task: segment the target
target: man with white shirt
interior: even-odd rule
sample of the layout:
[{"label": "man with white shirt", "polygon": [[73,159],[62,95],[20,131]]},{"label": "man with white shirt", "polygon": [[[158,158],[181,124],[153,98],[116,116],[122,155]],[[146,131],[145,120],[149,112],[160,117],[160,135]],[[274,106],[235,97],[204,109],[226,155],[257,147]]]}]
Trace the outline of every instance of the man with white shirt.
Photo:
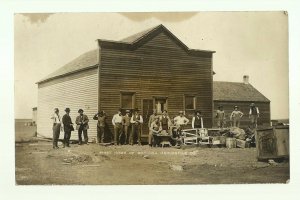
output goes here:
[{"label": "man with white shirt", "polygon": [[183,111],[179,111],[179,116],[175,117],[174,119],[174,123],[177,128],[177,134],[180,135],[181,135],[182,128],[183,129],[185,128],[183,127],[189,123],[189,120],[183,115]]},{"label": "man with white shirt", "polygon": [[143,119],[141,115],[139,114],[139,110],[137,109],[135,109],[135,111],[131,118],[132,130],[130,137],[130,141],[129,142],[132,146],[134,143],[134,139],[135,135],[137,135],[138,141],[137,141],[140,146],[141,144],[141,124],[143,123]]},{"label": "man with white shirt", "polygon": [[114,145],[119,145],[120,143],[120,137],[122,133],[122,129],[123,123],[122,125],[123,119],[123,115],[122,117],[121,109],[119,109],[117,114],[114,115],[112,119],[112,123],[114,127]]},{"label": "man with white shirt", "polygon": [[53,121],[53,128],[52,126],[53,134],[53,149],[57,149],[59,148],[58,145],[58,141],[60,133],[61,125],[61,119],[59,114],[59,110],[60,109],[56,108],[54,109],[54,113],[51,118]]}]

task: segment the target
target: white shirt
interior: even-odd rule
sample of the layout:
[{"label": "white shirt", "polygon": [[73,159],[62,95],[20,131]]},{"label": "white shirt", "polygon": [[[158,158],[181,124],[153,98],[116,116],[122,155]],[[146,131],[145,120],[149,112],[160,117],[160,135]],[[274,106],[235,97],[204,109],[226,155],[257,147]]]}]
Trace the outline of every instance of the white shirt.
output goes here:
[{"label": "white shirt", "polygon": [[53,123],[61,123],[61,122],[59,114],[54,113],[51,118],[53,121]]},{"label": "white shirt", "polygon": [[123,118],[122,114],[121,117],[119,114],[115,114],[112,119],[112,124],[115,126],[116,123],[122,123]]},{"label": "white shirt", "polygon": [[190,121],[184,116],[180,117],[182,116],[178,116],[174,118],[174,121],[175,125],[185,125]]}]

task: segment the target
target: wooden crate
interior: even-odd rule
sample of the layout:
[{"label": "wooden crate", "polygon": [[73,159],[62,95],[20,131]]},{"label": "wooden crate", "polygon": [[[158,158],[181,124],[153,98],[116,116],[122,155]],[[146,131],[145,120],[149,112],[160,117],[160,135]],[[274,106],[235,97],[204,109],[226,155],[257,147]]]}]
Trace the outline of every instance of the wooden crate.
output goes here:
[{"label": "wooden crate", "polygon": [[287,157],[289,156],[289,128],[288,126],[285,126],[281,127],[277,127],[261,129],[258,129],[256,133],[256,141],[257,157],[259,160],[266,159],[278,158]]},{"label": "wooden crate", "polygon": [[245,141],[245,140],[236,139],[236,146],[240,148],[250,148],[250,142]]}]

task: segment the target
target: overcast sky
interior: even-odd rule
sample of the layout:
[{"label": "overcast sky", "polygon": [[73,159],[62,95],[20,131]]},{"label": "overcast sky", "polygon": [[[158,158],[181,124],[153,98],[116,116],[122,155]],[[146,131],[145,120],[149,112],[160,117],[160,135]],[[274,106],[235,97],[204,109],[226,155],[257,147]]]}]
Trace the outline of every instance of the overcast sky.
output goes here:
[{"label": "overcast sky", "polygon": [[86,51],[97,48],[97,44],[95,40],[99,38],[113,40],[119,40],[135,33],[160,24],[164,25],[183,42],[190,48],[209,50],[214,50],[213,66],[215,73],[214,80],[223,81],[241,82],[244,74],[250,75],[250,83],[271,101],[271,119],[288,118],[288,29],[288,16],[283,12],[202,12],[198,13],[79,13],[35,14],[15,14],[15,96],[15,118],[32,118],[32,107],[37,106],[37,87],[35,83],[46,76]]}]

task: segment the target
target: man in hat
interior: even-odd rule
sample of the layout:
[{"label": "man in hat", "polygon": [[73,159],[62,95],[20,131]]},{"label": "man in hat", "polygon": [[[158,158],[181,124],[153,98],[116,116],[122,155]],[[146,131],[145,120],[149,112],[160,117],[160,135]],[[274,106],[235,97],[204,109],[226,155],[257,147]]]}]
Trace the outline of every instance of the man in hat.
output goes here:
[{"label": "man in hat", "polygon": [[201,113],[201,111],[197,111],[196,110],[195,115],[192,119],[192,127],[193,129],[198,128],[204,128],[203,125],[203,119]]},{"label": "man in hat", "polygon": [[140,146],[141,144],[141,124],[143,123],[143,119],[141,115],[139,114],[139,110],[136,108],[133,115],[132,115],[131,119],[132,131],[130,137],[130,141],[129,141],[132,146],[134,142],[134,140],[133,142],[135,135],[137,135],[138,141],[137,141]]},{"label": "man in hat", "polygon": [[238,106],[234,106],[234,109],[230,116],[230,119],[233,123],[233,127],[238,127],[239,129],[240,124],[240,120],[243,116],[244,114],[240,111],[238,110]]},{"label": "man in hat", "polygon": [[251,103],[250,106],[249,117],[251,120],[251,127],[252,129],[257,128],[257,120],[259,117],[259,111],[258,107],[256,107],[254,103]]},{"label": "man in hat", "polygon": [[224,128],[225,122],[225,110],[224,112],[223,107],[224,106],[220,105],[219,104],[218,109],[216,112],[217,124],[218,128]]},{"label": "man in hat", "polygon": [[112,119],[112,123],[114,127],[114,145],[119,145],[120,143],[120,139],[122,132],[122,127],[123,117],[121,111],[121,109],[119,109],[117,114],[114,115]]},{"label": "man in hat", "polygon": [[97,124],[97,143],[103,143],[104,141],[105,136],[105,132],[104,129],[105,131],[106,120],[106,116],[104,112],[105,111],[99,111],[101,112],[96,113],[93,118],[93,119],[98,121]]},{"label": "man in hat", "polygon": [[159,121],[159,116],[155,116],[154,119],[154,120],[151,124],[149,130],[149,135],[148,142],[150,147],[152,147],[152,145],[157,145],[158,143],[158,139],[156,135],[162,131],[161,124]]},{"label": "man in hat", "polygon": [[78,129],[78,136],[79,140],[78,144],[81,145],[82,143],[82,134],[83,132],[85,144],[88,144],[88,134],[87,129],[88,131],[89,126],[88,124],[89,120],[87,116],[88,115],[82,114],[84,113],[83,109],[80,109],[78,110],[79,116],[76,117],[76,121],[75,122],[77,126],[76,127],[77,131]]},{"label": "man in hat", "polygon": [[56,108],[54,109],[54,113],[51,118],[53,121],[53,128],[52,126],[53,134],[53,149],[57,149],[59,148],[58,145],[58,141],[60,133],[61,127],[61,119],[59,114],[59,110],[60,109]]},{"label": "man in hat", "polygon": [[164,110],[162,116],[160,118],[160,122],[162,130],[164,130],[168,132],[171,122],[170,118],[167,113],[168,113],[167,110]]},{"label": "man in hat", "polygon": [[123,127],[125,138],[124,145],[125,143],[125,145],[129,143],[130,125],[131,124],[130,121],[131,119],[130,114],[130,110],[126,110],[126,113],[124,117],[123,118]]},{"label": "man in hat", "polygon": [[64,129],[64,138],[63,147],[69,147],[69,142],[71,135],[71,131],[75,131],[74,130],[73,124],[71,118],[69,114],[70,114],[70,108],[66,108],[65,110],[66,114],[62,117],[62,121]]},{"label": "man in hat", "polygon": [[175,117],[174,120],[174,125],[175,125],[177,129],[177,133],[179,137],[180,136],[182,131],[185,128],[183,127],[189,123],[189,120],[184,116],[184,112],[183,111],[179,111],[179,116]]},{"label": "man in hat", "polygon": [[150,127],[152,123],[155,119],[156,115],[157,117],[157,113],[156,109],[153,109],[153,114],[149,117],[148,126],[148,127],[150,131]]}]

